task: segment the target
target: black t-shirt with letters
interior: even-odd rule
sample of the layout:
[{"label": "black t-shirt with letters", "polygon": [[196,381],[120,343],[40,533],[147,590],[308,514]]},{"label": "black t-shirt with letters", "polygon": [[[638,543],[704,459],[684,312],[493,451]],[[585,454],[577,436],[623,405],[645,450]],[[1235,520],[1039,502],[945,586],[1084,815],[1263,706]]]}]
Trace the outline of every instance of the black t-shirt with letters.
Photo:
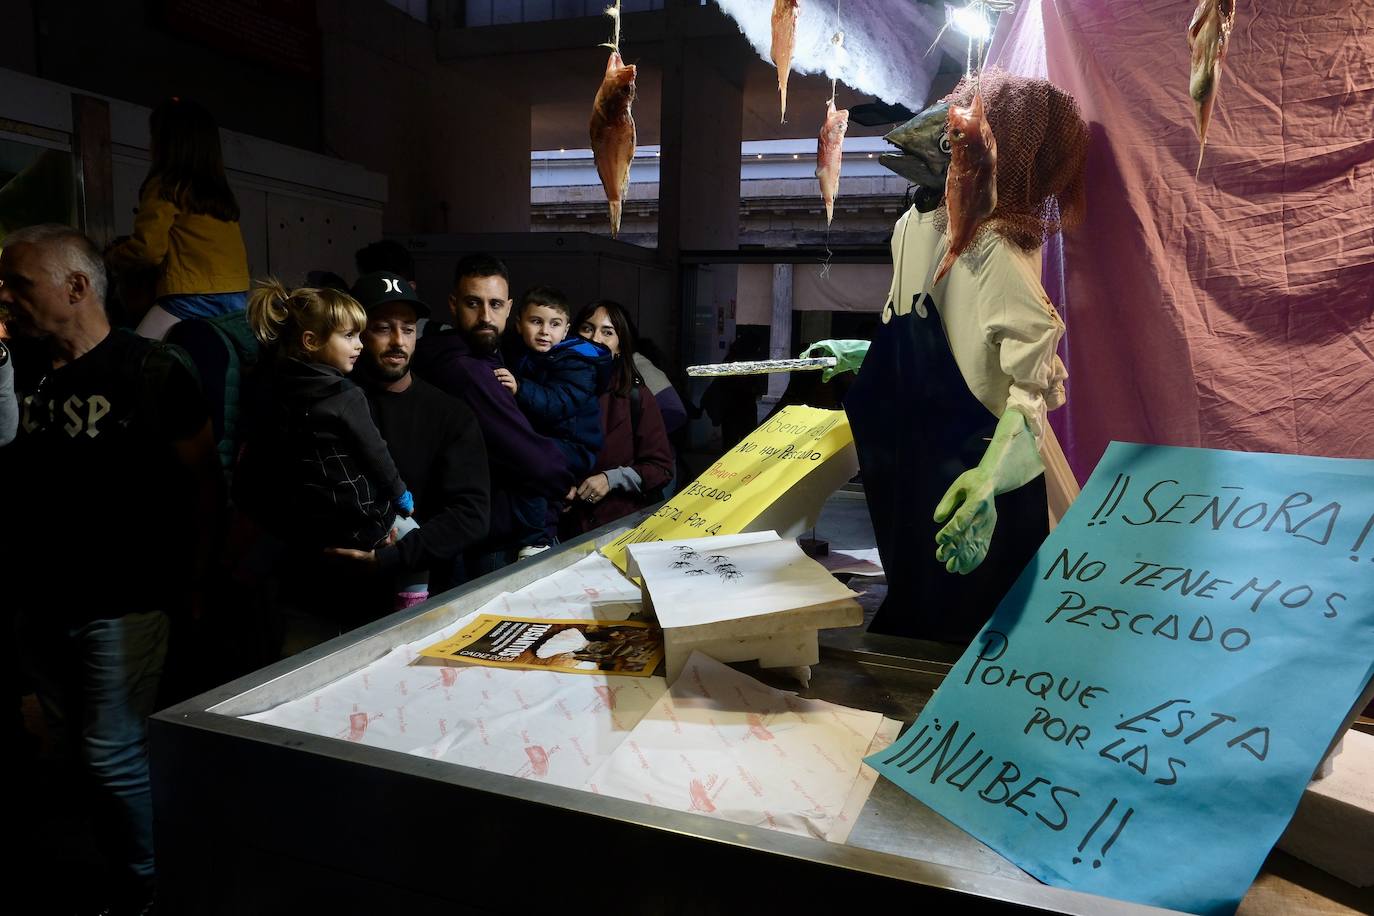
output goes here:
[{"label": "black t-shirt with letters", "polygon": [[15,573],[8,584],[20,604],[28,611],[51,609],[56,619],[75,622],[153,610],[174,610],[187,594],[195,541],[194,480],[176,458],[173,443],[194,436],[209,417],[196,373],[175,349],[118,328],[87,353],[55,370],[42,343],[19,341],[15,351],[20,423],[16,441],[0,450],[0,467],[9,517],[3,527],[5,567]]}]

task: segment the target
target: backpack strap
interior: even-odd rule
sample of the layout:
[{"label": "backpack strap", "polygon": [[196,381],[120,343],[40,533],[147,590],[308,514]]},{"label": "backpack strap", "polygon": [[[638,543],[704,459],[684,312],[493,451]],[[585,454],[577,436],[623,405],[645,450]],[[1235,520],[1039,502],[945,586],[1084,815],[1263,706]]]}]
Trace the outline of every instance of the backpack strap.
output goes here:
[{"label": "backpack strap", "polygon": [[[638,431],[643,410],[643,400],[640,388],[647,383],[636,373],[628,396],[630,403],[630,416],[633,436],[637,441]],[[643,493],[644,498],[649,502],[645,504],[655,503],[662,500],[666,484]]]},{"label": "backpack strap", "polygon": [[628,397],[630,404],[630,415],[632,432],[636,438],[643,410],[643,402],[640,387],[642,383],[637,375],[633,380]]},{"label": "backpack strap", "polygon": [[256,365],[260,354],[256,341],[249,332],[246,339],[244,333],[248,328],[243,312],[233,312],[204,319],[207,326],[213,331],[223,348],[226,355],[224,394],[221,435],[216,447],[222,468],[226,475],[231,475],[236,458],[241,435],[239,429],[249,374]]},{"label": "backpack strap", "polygon": [[155,354],[160,359],[181,364],[199,384],[199,372],[189,356],[181,347],[139,337],[133,344],[127,347],[121,367],[121,376],[128,390],[135,393],[137,407],[129,422],[145,432],[152,433],[161,429],[159,397],[162,377],[154,378],[148,367]]}]

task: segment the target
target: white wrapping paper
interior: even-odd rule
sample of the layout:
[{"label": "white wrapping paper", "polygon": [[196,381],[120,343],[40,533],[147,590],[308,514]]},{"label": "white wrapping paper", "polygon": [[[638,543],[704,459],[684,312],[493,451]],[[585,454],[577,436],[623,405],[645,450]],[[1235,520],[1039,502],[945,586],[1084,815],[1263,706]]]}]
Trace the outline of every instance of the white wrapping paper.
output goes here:
[{"label": "white wrapping paper", "polygon": [[[671,690],[663,695],[623,743],[587,782],[590,791],[789,833],[844,841],[859,808],[850,797],[865,767],[862,760],[884,720],[881,714],[850,709],[771,688],[702,654],[694,653]],[[865,799],[872,782],[857,786]]]},{"label": "white wrapping paper", "polygon": [[397,648],[361,670],[301,698],[245,718],[279,726],[570,787],[580,787],[600,763],[614,750],[665,689],[664,679],[570,675],[533,671],[509,671],[473,666],[413,665],[419,649],[452,635],[478,613],[502,613],[551,618],[626,618],[641,592],[601,556],[591,556],[516,593],[506,593],[429,637]]},{"label": "white wrapping paper", "polygon": [[[356,672],[307,695],[245,719],[559,785],[641,800],[680,810],[701,810],[731,820],[844,842],[872,788],[874,773],[860,761],[871,748],[892,743],[897,725],[879,716],[777,691],[701,655],[693,656],[695,675],[679,680],[681,691],[666,704],[664,679],[574,675],[416,662],[418,650],[455,633],[478,613],[513,613],[531,617],[624,619],[639,601],[641,591],[604,558],[595,555],[517,592],[503,594],[432,635],[398,648]],[[650,770],[641,769],[641,757],[653,761]]]}]

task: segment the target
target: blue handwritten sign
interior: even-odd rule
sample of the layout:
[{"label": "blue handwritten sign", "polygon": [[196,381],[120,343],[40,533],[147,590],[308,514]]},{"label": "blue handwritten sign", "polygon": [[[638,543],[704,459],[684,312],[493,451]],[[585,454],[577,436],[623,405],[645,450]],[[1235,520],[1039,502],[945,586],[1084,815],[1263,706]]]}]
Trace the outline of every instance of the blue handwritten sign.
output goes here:
[{"label": "blue handwritten sign", "polygon": [[893,746],[867,759],[883,775],[1046,883],[1201,914],[1233,911],[1290,818],[1316,766],[1374,670],[1374,462],[1113,443],[1083,492],[919,717]]}]

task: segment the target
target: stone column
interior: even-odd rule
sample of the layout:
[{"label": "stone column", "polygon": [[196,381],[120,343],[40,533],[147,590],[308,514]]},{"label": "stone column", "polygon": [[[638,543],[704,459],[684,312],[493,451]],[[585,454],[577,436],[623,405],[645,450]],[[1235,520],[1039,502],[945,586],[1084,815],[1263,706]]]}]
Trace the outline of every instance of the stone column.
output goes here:
[{"label": "stone column", "polygon": [[[682,252],[733,251],[739,247],[740,153],[743,110],[743,78],[748,48],[741,42],[722,42],[719,37],[691,38],[695,30],[685,27],[703,14],[696,4],[682,0],[669,0],[663,54],[659,222],[659,252],[673,271],[670,324],[677,338],[671,342],[672,351],[688,361],[691,354],[721,354],[721,322],[690,320],[694,304],[704,313],[706,303],[684,302],[684,294],[692,284],[683,282]],[[710,309],[727,309],[735,297],[736,271],[733,265],[713,265],[710,272]],[[698,284],[698,298],[705,293],[704,284]],[[707,333],[708,339],[692,339]]]},{"label": "stone column", "polygon": [[[785,359],[796,355],[791,353],[792,341],[793,273],[793,264],[774,264],[773,270],[772,311],[770,332],[769,359]],[[775,401],[781,397],[787,386],[789,379],[788,374],[778,373],[769,376],[768,397]]]}]

